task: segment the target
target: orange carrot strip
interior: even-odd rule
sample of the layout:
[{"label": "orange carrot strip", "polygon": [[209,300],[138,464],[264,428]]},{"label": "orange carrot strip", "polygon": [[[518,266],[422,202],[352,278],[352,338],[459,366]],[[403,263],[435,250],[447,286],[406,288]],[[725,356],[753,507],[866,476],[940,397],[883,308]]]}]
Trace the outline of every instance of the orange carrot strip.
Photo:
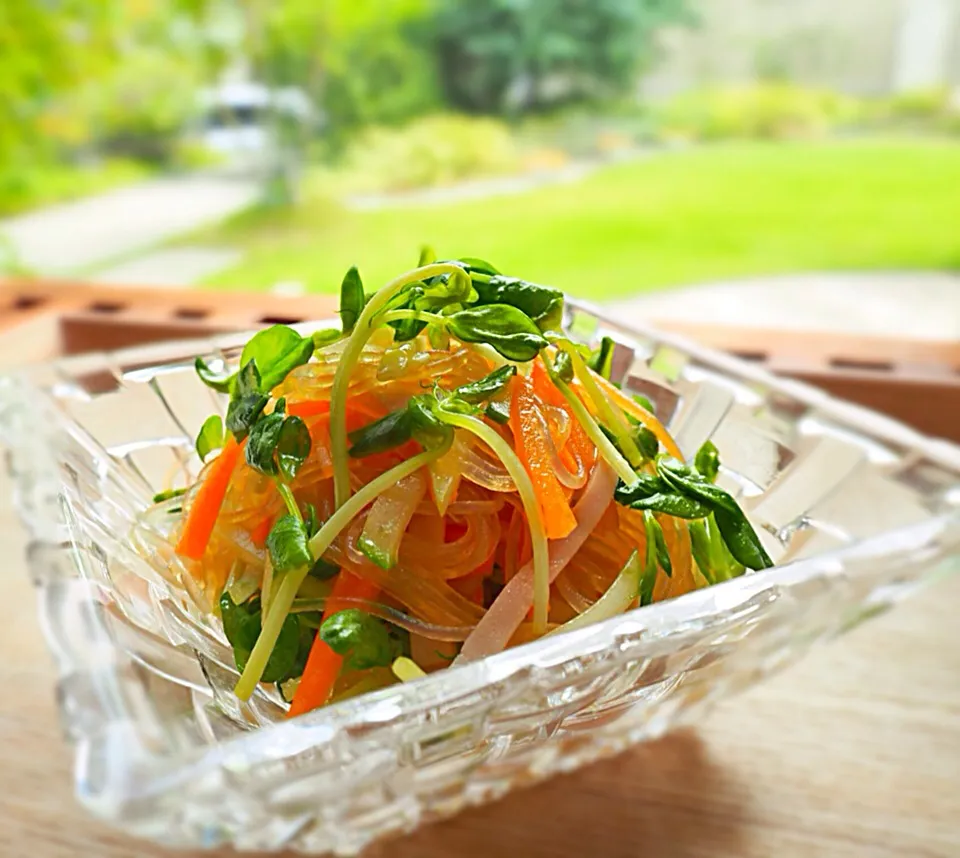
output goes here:
[{"label": "orange carrot strip", "polygon": [[190,506],[176,550],[182,556],[199,561],[204,555],[222,505],[232,474],[241,454],[242,446],[231,436],[227,440],[217,459],[213,462],[203,483]]},{"label": "orange carrot strip", "polygon": [[525,377],[517,375],[511,381],[512,397],[510,423],[514,433],[517,454],[531,478],[543,513],[544,525],[548,539],[562,539],[576,527],[576,521],[554,471],[549,452],[547,440],[543,433],[543,421],[531,383]]},{"label": "orange carrot strip", "polygon": [[[361,426],[380,418],[386,414],[385,409],[356,396],[347,403],[347,414],[356,420],[357,426]],[[303,418],[329,415],[330,409],[329,400],[303,400],[305,401],[288,402],[286,411],[289,415]]]},{"label": "orange carrot strip", "polygon": [[263,548],[275,522],[275,517],[266,517],[251,530],[250,535],[251,540],[256,547]]},{"label": "orange carrot strip", "polygon": [[309,401],[287,402],[287,413],[292,416],[297,416],[303,418],[329,414],[330,408],[329,400],[307,400]]},{"label": "orange carrot strip", "polygon": [[534,391],[539,398],[546,403],[564,410],[571,421],[571,431],[566,443],[560,451],[560,458],[564,465],[573,470],[574,466],[572,455],[578,456],[588,469],[592,464],[596,455],[596,449],[570,407],[566,399],[553,383],[548,374],[542,358],[538,356],[533,362],[531,375]]},{"label": "orange carrot strip", "polygon": [[548,404],[559,407],[563,407],[567,405],[566,399],[553,383],[548,374],[542,357],[538,356],[532,363],[531,380],[533,384],[534,391],[538,397]]},{"label": "orange carrot strip", "polygon": [[[314,640],[303,674],[286,717],[294,717],[325,705],[329,698],[340,672],[344,658],[333,651],[322,639],[319,632]],[[323,620],[351,605],[339,601],[343,599],[374,599],[379,592],[379,586],[342,569],[336,581],[323,613]]]}]

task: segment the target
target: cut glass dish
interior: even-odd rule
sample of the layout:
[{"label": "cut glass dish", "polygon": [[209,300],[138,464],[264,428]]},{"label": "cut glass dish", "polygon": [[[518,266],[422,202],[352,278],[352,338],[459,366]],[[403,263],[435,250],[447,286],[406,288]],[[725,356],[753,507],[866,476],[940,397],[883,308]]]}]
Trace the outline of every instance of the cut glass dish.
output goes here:
[{"label": "cut glass dish", "polygon": [[223,411],[224,401],[198,381],[192,365],[195,355],[235,364],[245,336],[164,344],[63,359],[0,379],[0,444],[6,446],[20,512],[31,537],[28,560],[38,587],[41,621],[59,670],[58,697],[66,732],[74,747],[77,797],[92,813],[133,834],[178,847],[235,844],[238,848],[352,854],[382,836],[406,831],[558,772],[568,771],[702,716],[702,710],[795,660],[817,641],[833,636],[893,604],[927,578],[956,566],[960,550],[960,449],[946,442],[925,438],[900,423],[679,338],[601,318],[591,307],[570,300],[565,319],[572,337],[595,344],[604,333],[617,340],[613,375],[626,389],[648,396],[686,454],[711,437],[722,453],[721,484],[739,499],[778,566],[590,626],[285,721],[275,698],[263,692],[242,706],[230,692],[237,675],[222,632],[179,577],[158,575],[130,546],[133,521],[174,473],[194,477],[199,469],[192,436],[213,407]]}]

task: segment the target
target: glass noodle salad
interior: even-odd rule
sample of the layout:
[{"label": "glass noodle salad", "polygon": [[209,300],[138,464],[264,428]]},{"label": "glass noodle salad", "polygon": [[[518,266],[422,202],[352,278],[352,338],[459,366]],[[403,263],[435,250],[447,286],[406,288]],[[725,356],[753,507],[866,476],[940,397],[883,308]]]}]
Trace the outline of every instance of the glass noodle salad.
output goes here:
[{"label": "glass noodle salad", "polygon": [[194,486],[157,496],[158,510],[171,515],[174,550],[220,620],[240,674],[234,693],[245,700],[263,683],[276,683],[293,716],[349,697],[595,622],[772,564],[732,495],[717,486],[718,452],[709,441],[688,461],[645,399],[630,395],[610,380],[614,344],[606,339],[595,352],[573,342],[562,331],[563,294],[507,275],[478,258],[437,261],[426,248],[418,266],[373,293],[366,293],[356,268],[346,273],[340,294],[340,328],[305,337],[281,324],[262,330],[245,345],[237,373],[221,376],[199,358],[195,367],[204,384],[230,397],[225,419],[209,417],[195,441],[205,465]]}]

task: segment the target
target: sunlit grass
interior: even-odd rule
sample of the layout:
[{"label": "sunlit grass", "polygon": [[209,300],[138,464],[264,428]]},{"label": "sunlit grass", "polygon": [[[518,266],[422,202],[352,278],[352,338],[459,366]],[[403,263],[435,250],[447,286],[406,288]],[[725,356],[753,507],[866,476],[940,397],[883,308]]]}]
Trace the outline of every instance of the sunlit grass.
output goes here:
[{"label": "sunlit grass", "polygon": [[345,269],[356,263],[370,288],[416,262],[419,245],[429,242],[442,255],[481,255],[508,272],[557,286],[583,297],[602,299],[655,288],[738,276],[808,270],[960,268],[960,145],[944,141],[909,139],[769,144],[734,144],[661,154],[604,169],[575,184],[557,185],[513,196],[365,212],[350,212],[316,193],[298,210],[284,214],[251,213],[222,229],[217,238],[245,249],[243,262],[210,280],[210,285],[262,289],[284,280],[300,280],[312,291],[335,292]]}]

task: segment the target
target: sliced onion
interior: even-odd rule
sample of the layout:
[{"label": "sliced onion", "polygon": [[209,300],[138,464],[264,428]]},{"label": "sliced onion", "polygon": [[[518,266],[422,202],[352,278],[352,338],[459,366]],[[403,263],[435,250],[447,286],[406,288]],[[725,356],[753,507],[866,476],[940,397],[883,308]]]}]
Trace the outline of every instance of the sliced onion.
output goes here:
[{"label": "sliced onion", "polygon": [[400,544],[410,520],[426,491],[426,480],[418,470],[401,480],[378,497],[368,513],[358,545],[363,554],[382,568],[389,569],[396,564]]},{"label": "sliced onion", "polygon": [[427,467],[430,479],[431,494],[440,516],[444,516],[456,498],[462,478],[458,449],[454,447],[439,458],[429,463]]},{"label": "sliced onion", "polygon": [[643,561],[638,551],[634,551],[612,584],[602,596],[585,611],[549,633],[554,634],[573,630],[614,617],[625,612],[636,600],[643,568]]},{"label": "sliced onion", "polygon": [[[465,643],[457,661],[471,660],[502,651],[525,618],[533,602],[533,562],[524,565],[503,589]],[[550,557],[549,572],[551,583],[559,575],[589,536],[611,502],[617,476],[604,461],[600,460],[595,467],[584,492],[574,509],[578,526],[564,539],[549,542]]]},{"label": "sliced onion", "polygon": [[593,602],[585,596],[576,586],[567,574],[561,574],[555,581],[556,586],[560,594],[577,614],[583,614],[592,607]]}]

